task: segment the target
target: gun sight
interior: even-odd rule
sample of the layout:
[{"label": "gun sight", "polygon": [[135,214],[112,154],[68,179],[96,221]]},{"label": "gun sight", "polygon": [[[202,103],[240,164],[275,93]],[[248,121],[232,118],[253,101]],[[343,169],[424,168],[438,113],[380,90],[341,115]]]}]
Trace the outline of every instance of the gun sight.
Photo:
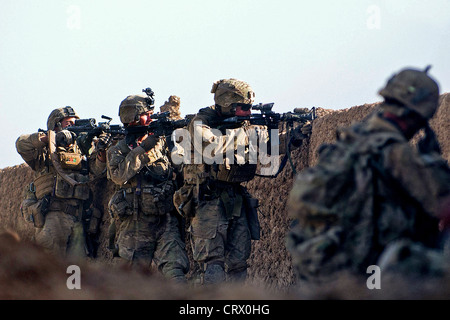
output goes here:
[{"label": "gun sight", "polygon": [[94,118],[90,118],[86,119],[76,119],[73,127],[92,127],[92,128],[96,126],[96,119]]},{"label": "gun sight", "polygon": [[272,112],[272,109],[274,105],[274,103],[268,103],[262,104],[264,103],[258,103],[260,104],[254,105],[252,106],[252,110],[257,110],[262,112],[263,113]]},{"label": "gun sight", "polygon": [[151,119],[165,119],[169,118],[170,114],[170,111],[165,111],[167,112],[162,112],[154,114],[151,115]]}]

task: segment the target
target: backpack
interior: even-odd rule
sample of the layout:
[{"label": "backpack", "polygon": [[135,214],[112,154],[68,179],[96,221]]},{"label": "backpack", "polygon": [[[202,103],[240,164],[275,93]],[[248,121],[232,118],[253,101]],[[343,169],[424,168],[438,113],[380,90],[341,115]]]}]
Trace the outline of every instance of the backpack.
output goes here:
[{"label": "backpack", "polygon": [[344,269],[366,270],[368,262],[375,261],[381,251],[377,246],[376,222],[379,204],[375,198],[384,174],[381,169],[382,149],[394,142],[404,141],[403,137],[384,132],[365,132],[363,125],[359,124],[341,131],[335,143],[322,145],[318,150],[319,156],[317,165],[302,170],[296,177],[288,201],[288,209],[291,217],[295,219],[287,239],[287,245],[293,259],[293,264],[299,276],[304,279],[321,277],[326,280],[333,276],[333,272]]}]

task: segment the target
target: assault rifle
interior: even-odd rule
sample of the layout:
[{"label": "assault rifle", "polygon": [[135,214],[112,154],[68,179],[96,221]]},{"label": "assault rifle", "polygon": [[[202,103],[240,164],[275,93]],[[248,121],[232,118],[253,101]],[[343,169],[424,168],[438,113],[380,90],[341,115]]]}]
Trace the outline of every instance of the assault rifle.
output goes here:
[{"label": "assault rifle", "polygon": [[81,149],[84,154],[88,154],[93,138],[98,136],[103,133],[109,133],[114,139],[118,139],[125,135],[125,130],[122,124],[110,125],[112,118],[102,115],[101,118],[109,121],[105,122],[100,122],[97,124],[95,118],[81,119],[76,119],[74,125],[66,128],[65,129],[75,133],[77,136],[77,140]]},{"label": "assault rifle", "polygon": [[[74,125],[65,128],[65,129],[75,133],[77,138],[77,142],[83,154],[89,154],[89,149],[91,148],[91,144],[94,137],[98,137],[101,133],[110,133],[114,140],[120,139],[122,137],[126,134],[123,124],[111,125],[110,123],[112,118],[102,115],[101,118],[108,120],[107,122],[101,122],[97,124],[95,118],[80,119],[76,119]],[[46,134],[50,132],[49,131],[42,129],[37,130]]]},{"label": "assault rifle", "polygon": [[[295,122],[304,124],[315,119],[316,119],[316,110],[314,106],[309,110],[295,108],[293,112],[281,113],[276,113],[272,110],[274,103],[268,103],[264,104],[260,103],[251,107],[251,110],[261,111],[258,113],[245,116],[234,116],[223,120],[218,123],[218,127],[223,130],[223,129],[235,127],[239,126],[243,121],[248,121],[253,125],[261,125],[266,126],[270,129],[278,129],[278,124],[281,122],[286,122],[288,127],[292,130]],[[262,177],[275,178],[283,169],[288,159],[295,175],[295,168],[290,157],[290,150],[291,140],[287,144],[287,151],[281,162],[279,169],[274,175],[269,176],[257,175]],[[268,151],[270,154],[270,143],[269,141],[268,147]]]},{"label": "assault rifle", "polygon": [[121,135],[125,134],[125,130],[122,124],[112,125],[110,123],[112,118],[102,115],[101,118],[109,121],[105,122],[100,122],[96,124],[96,118],[80,119],[75,120],[74,125],[65,129],[73,132],[77,134],[83,133],[87,133],[89,135],[93,137],[100,135],[102,133],[109,133],[112,135]]},{"label": "assault rifle", "polygon": [[150,133],[158,137],[164,136],[168,138],[170,144],[170,137],[173,131],[177,129],[185,127],[189,124],[191,117],[187,116],[183,119],[177,120],[172,120],[169,118],[170,114],[170,110],[165,112],[159,113],[151,115],[152,122],[146,126],[129,126],[125,128],[126,141],[128,145],[136,146],[136,140],[146,134]]},{"label": "assault rifle", "polygon": [[276,113],[272,110],[274,103],[268,103],[264,104],[260,103],[252,106],[252,110],[260,111],[260,114],[252,114],[248,116],[235,116],[222,120],[222,123],[232,125],[241,123],[247,120],[254,125],[266,125],[269,129],[278,128],[278,123],[284,121],[290,124],[294,122],[300,122],[305,123],[305,122],[314,120],[316,118],[315,107],[312,107],[309,112],[302,112],[298,109],[294,109],[294,112],[281,113]]}]

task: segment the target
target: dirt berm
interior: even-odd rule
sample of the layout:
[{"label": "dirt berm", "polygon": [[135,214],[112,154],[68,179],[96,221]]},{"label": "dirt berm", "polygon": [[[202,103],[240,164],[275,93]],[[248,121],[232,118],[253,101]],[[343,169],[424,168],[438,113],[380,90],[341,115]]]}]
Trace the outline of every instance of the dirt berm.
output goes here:
[{"label": "dirt berm", "polygon": [[[104,213],[99,237],[100,245],[97,260],[83,263],[83,281],[85,290],[80,290],[75,293],[66,288],[66,269],[69,261],[63,261],[49,256],[31,242],[34,230],[21,216],[19,207],[22,200],[23,187],[31,182],[33,178],[32,170],[25,164],[0,169],[0,230],[10,230],[20,237],[21,241],[6,233],[0,237],[0,298],[7,299],[97,299],[225,299],[308,298],[325,298],[336,297],[354,299],[365,297],[402,298],[450,298],[450,277],[440,280],[439,285],[431,281],[417,289],[417,283],[398,286],[397,289],[388,290],[375,294],[366,288],[365,283],[355,285],[353,280],[342,279],[334,286],[317,290],[313,292],[298,290],[291,265],[291,258],[285,247],[285,237],[290,223],[285,207],[286,200],[293,181],[293,171],[289,163],[276,179],[270,179],[257,177],[246,185],[250,192],[260,200],[261,240],[253,242],[253,248],[249,264],[249,274],[246,289],[236,290],[226,285],[220,288],[181,290],[164,282],[164,290],[157,290],[163,283],[158,275],[146,273],[134,273],[116,266],[111,261],[111,254],[107,248],[108,241],[107,230],[109,222],[106,204],[113,189],[113,184],[105,179],[101,179],[93,184],[96,206],[102,208]],[[341,110],[333,110],[318,108],[317,112],[319,116],[314,122],[311,136],[308,142],[292,152],[292,161],[297,172],[316,163],[317,159],[316,150],[320,144],[334,141],[336,128],[346,126],[362,119],[377,107],[377,104],[365,104]],[[435,130],[445,159],[450,162],[450,93],[441,95],[440,108],[431,122],[431,127]],[[417,141],[417,136],[412,142]]]}]

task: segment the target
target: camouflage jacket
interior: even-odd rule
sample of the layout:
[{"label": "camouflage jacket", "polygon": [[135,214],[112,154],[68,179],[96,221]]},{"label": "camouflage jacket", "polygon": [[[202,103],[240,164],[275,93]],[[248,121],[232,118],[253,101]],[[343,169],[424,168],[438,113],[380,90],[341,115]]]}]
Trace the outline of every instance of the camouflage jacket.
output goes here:
[{"label": "camouflage jacket", "polygon": [[167,155],[167,146],[164,138],[160,138],[156,146],[147,152],[142,147],[138,146],[132,149],[128,146],[125,139],[120,140],[117,144],[109,148],[107,152],[107,170],[108,178],[120,187],[129,186],[136,187],[139,174],[146,174],[147,171],[149,176],[158,177],[162,180],[167,179],[172,180],[171,176],[173,169],[170,160]]},{"label": "camouflage jacket", "polygon": [[128,146],[125,139],[120,140],[116,145],[109,148],[107,152],[107,166],[108,178],[112,180],[116,185],[117,189],[108,204],[112,216],[120,218],[127,217],[133,215],[137,216],[139,212],[145,215],[164,215],[170,213],[174,209],[173,204],[173,196],[176,186],[176,172],[167,155],[168,151],[166,144],[165,138],[160,138],[156,146],[151,149],[147,152],[140,146],[132,148]]},{"label": "camouflage jacket", "polygon": [[376,239],[382,247],[394,239],[405,236],[430,246],[436,246],[438,239],[438,222],[441,217],[443,203],[450,198],[450,170],[447,162],[436,152],[422,153],[406,139],[398,127],[387,120],[381,117],[381,113],[376,112],[371,115],[365,121],[340,131],[339,140],[360,140],[367,146],[375,146],[382,141],[390,141],[375,155],[378,165],[377,182],[375,192],[372,196],[374,205],[367,208],[375,212],[359,212],[360,225],[373,224],[373,221],[361,221],[365,219],[375,219]]},{"label": "camouflage jacket", "polygon": [[[382,118],[381,113],[375,112],[362,122],[340,131],[339,136],[340,141],[360,141],[370,150],[370,146],[384,145],[377,153],[371,156],[377,169],[371,173],[375,179],[371,186],[372,191],[366,194],[365,204],[357,212],[351,208],[340,213],[343,229],[345,234],[347,251],[362,255],[358,258],[368,261],[376,257],[390,242],[403,238],[407,238],[430,247],[437,247],[442,245],[440,241],[439,222],[443,210],[442,205],[450,196],[450,170],[446,161],[436,152],[422,153],[405,137],[397,126],[386,119]],[[355,175],[355,179],[363,179],[368,173],[361,172]],[[355,190],[355,194],[363,194],[359,191]]]},{"label": "camouflage jacket", "polygon": [[[49,146],[40,140],[45,136],[45,133],[39,132],[31,134],[25,134],[20,136],[16,141],[16,149],[23,159],[31,168],[35,173],[35,182],[39,181],[41,185],[46,185],[44,194],[47,194],[53,180],[58,177],[57,171],[54,167],[50,157]],[[86,182],[103,174],[106,168],[106,164],[97,159],[97,155],[95,151],[87,157],[87,165],[89,173],[89,176],[83,177],[80,182]],[[74,170],[66,169],[63,173],[70,175],[81,176],[78,169]],[[70,151],[83,156],[79,150],[76,143]],[[62,148],[57,148],[57,153],[68,151]]]},{"label": "camouflage jacket", "polygon": [[[379,256],[388,245],[400,239],[407,239],[434,248],[442,246],[438,224],[444,210],[443,205],[450,198],[450,170],[446,161],[436,152],[421,153],[404,136],[397,126],[381,117],[381,113],[375,112],[364,121],[338,131],[338,143],[321,147],[317,166],[308,168],[301,172],[294,182],[289,201],[290,212],[297,222],[289,234],[287,245],[291,252],[299,273],[304,278],[331,278],[334,271],[350,268],[364,273],[368,265],[376,263]],[[314,190],[314,194],[306,191]]]},{"label": "camouflage jacket", "polygon": [[[268,156],[265,152],[268,149],[261,149],[260,141],[267,143],[269,140],[269,134],[267,127],[251,125],[247,121],[236,126],[225,126],[220,121],[227,118],[222,116],[216,111],[214,106],[200,109],[199,113],[191,120],[188,128],[191,139],[191,164],[184,165],[184,176],[185,182],[192,184],[196,184],[200,175],[200,184],[204,182],[206,177],[212,180],[218,180],[226,182],[238,183],[251,180],[254,176],[261,156]],[[232,159],[227,154],[231,150],[235,151]],[[250,141],[251,137],[254,137],[254,141]]]},{"label": "camouflage jacket", "polygon": [[[403,137],[403,142],[398,142],[390,144],[382,151],[383,167],[386,171],[398,184],[408,196],[416,201],[415,205],[420,205],[423,210],[431,217],[440,218],[441,203],[450,196],[450,170],[447,162],[441,155],[436,152],[424,153],[419,152],[417,148],[413,147],[407,139]],[[391,134],[397,138],[402,135],[398,128],[375,113],[368,120],[363,129],[367,135],[367,139],[371,139],[371,133],[383,131]]]}]

